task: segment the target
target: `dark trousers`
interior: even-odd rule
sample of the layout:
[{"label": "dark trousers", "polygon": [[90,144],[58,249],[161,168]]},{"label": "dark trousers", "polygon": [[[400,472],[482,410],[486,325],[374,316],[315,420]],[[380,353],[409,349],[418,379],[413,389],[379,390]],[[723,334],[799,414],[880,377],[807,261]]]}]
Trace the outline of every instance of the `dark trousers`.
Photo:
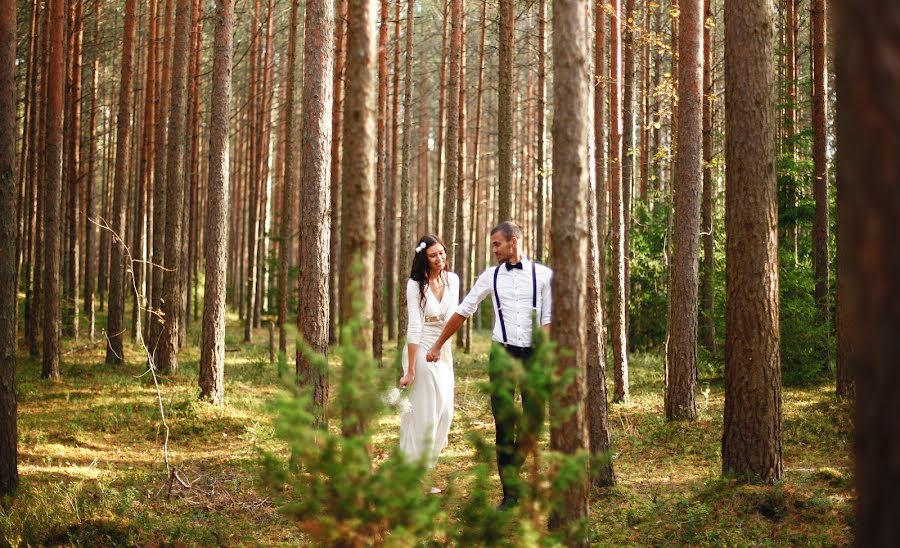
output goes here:
[{"label": "dark trousers", "polygon": [[[516,408],[515,397],[517,387],[511,371],[497,363],[491,363],[489,374],[491,383],[501,390],[493,390],[491,396],[491,405],[496,431],[496,458],[503,491],[504,499],[518,499],[521,494],[521,483],[519,479],[519,472],[524,460],[524,455],[521,449],[525,432],[520,432],[519,416],[521,412]],[[534,349],[509,346],[505,346],[507,354],[521,361],[526,371],[530,368]],[[522,406],[526,409],[533,404],[541,406],[542,402],[532,401],[538,397],[525,390],[522,394]]]}]

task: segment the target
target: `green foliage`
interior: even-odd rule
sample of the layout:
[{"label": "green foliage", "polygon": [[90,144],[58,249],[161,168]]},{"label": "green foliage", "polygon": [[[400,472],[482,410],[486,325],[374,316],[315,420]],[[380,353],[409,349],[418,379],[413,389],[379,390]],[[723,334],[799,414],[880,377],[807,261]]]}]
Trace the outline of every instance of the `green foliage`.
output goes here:
[{"label": "green foliage", "polygon": [[788,253],[783,256],[781,263],[780,291],[781,301],[781,358],[783,383],[790,385],[808,385],[822,378],[829,371],[822,366],[825,359],[823,342],[828,336],[828,326],[821,326],[817,319],[817,308],[814,296],[815,277],[811,265],[805,261],[794,267],[792,255]]},{"label": "green foliage", "polygon": [[[649,208],[642,203],[635,203],[631,236],[630,286],[629,303],[630,311],[629,346],[636,349],[656,348],[664,343],[666,335],[667,309],[667,285],[668,267],[666,258],[667,230],[669,219],[668,208],[660,206]],[[607,295],[611,295],[611,291],[607,291]]]},{"label": "green foliage", "polygon": [[[493,445],[474,434],[468,436],[477,453],[475,467],[452,478],[448,492],[438,498],[427,494],[422,484],[429,474],[424,461],[408,462],[395,444],[388,452],[373,456],[373,436],[382,417],[399,409],[387,403],[393,369],[379,369],[368,351],[360,351],[355,343],[361,328],[358,320],[352,320],[342,331],[341,344],[337,349],[342,375],[330,405],[340,410],[341,429],[322,427],[309,390],[301,388],[281,397],[277,404],[276,436],[289,447],[290,458],[280,458],[276,452],[264,451],[262,481],[275,496],[277,504],[316,544],[353,546],[367,544],[409,545],[427,540],[450,540],[459,545],[532,545],[555,541],[545,527],[549,514],[572,482],[584,480],[587,473],[587,451],[574,456],[550,452],[540,446],[546,430],[546,406],[573,378],[572,372],[559,376],[556,371],[553,346],[539,333],[535,359],[527,368],[497,345],[492,348],[491,367],[496,369],[494,381],[480,386],[487,395],[495,395],[504,403],[502,412],[516,420],[521,449],[529,461],[519,506],[513,510],[499,510],[491,500],[495,492],[490,478],[495,467]],[[314,356],[307,347],[305,351],[321,369],[327,366],[324,356]],[[525,393],[528,406],[516,403],[515,388]],[[455,485],[468,484],[466,494],[457,493]]]}]

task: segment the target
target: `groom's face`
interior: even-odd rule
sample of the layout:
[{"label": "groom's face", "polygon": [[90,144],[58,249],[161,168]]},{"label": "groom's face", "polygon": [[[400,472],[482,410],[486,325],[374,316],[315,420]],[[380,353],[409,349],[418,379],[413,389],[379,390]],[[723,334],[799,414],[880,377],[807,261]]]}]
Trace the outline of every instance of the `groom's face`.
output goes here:
[{"label": "groom's face", "polygon": [[491,235],[491,241],[492,251],[498,263],[502,263],[507,261],[513,257],[516,244],[516,238],[514,237],[507,238],[499,231]]}]

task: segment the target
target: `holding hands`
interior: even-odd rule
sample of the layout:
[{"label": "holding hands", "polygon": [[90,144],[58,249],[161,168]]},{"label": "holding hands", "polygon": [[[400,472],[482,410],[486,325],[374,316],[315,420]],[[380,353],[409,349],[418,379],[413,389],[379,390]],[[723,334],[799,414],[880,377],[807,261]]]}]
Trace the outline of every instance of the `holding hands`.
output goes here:
[{"label": "holding hands", "polygon": [[435,362],[439,360],[441,351],[441,346],[432,346],[428,351],[426,355],[426,360],[429,362]]}]

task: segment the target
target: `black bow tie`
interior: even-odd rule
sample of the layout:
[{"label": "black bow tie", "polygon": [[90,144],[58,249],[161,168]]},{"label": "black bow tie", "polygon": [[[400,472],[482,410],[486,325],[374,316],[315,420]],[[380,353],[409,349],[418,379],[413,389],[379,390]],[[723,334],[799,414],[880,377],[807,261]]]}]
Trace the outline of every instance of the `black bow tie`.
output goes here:
[{"label": "black bow tie", "polygon": [[514,263],[514,264],[507,262],[506,265],[507,271],[509,271],[513,269],[518,269],[522,270],[523,268],[522,262]]}]

